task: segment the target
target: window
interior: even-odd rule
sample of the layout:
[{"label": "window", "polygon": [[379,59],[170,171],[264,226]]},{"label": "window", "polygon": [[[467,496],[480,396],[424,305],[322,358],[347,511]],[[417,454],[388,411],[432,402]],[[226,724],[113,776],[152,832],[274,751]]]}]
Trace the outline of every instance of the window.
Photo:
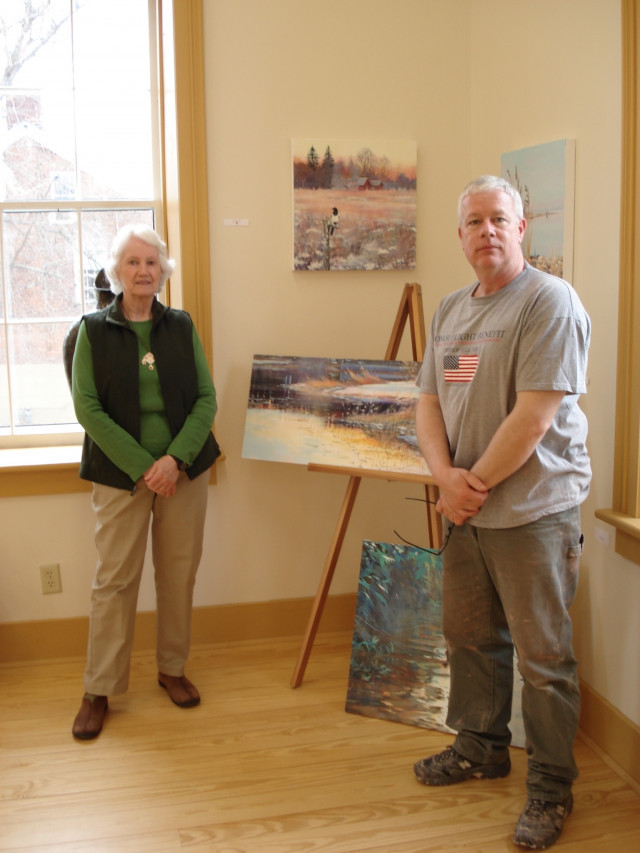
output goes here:
[{"label": "window", "polygon": [[[160,93],[161,129],[158,141],[162,166],[164,209],[164,229],[155,226],[166,235],[170,253],[178,263],[166,291],[171,303],[189,311],[195,323],[211,368],[212,334],[209,251],[204,75],[203,14],[202,0],[149,0],[149,9],[154,8],[158,32],[157,49],[157,73]],[[88,484],[78,478],[79,447],[75,446],[63,448],[49,440],[48,446],[16,450],[0,449],[0,497],[59,494],[87,490]],[[5,358],[5,344],[0,340],[0,360]],[[2,0],[0,7],[2,13],[10,0]],[[4,308],[0,304],[0,317],[4,317]],[[2,362],[0,372],[7,369]]]},{"label": "window", "polygon": [[156,3],[149,0],[3,0],[0,10],[0,45],[6,61],[0,87],[0,445],[9,447],[80,440],[63,365],[63,341],[71,325],[96,305],[95,276],[105,262],[111,239],[121,225],[138,220],[163,230],[161,199],[160,118],[156,48]]},{"label": "window", "polygon": [[613,504],[611,509],[600,509],[595,512],[598,517],[616,527],[616,551],[628,559],[640,564],[640,341],[637,331],[640,326],[640,230],[640,161],[638,157],[640,139],[640,0],[622,0],[623,87],[623,126],[620,276],[616,423]]}]

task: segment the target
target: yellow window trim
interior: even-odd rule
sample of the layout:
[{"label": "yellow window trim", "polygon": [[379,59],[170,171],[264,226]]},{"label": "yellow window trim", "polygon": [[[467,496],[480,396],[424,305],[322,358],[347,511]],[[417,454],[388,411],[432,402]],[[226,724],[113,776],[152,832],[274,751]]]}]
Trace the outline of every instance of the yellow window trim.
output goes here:
[{"label": "yellow window trim", "polygon": [[[164,227],[170,252],[177,262],[177,271],[169,285],[171,304],[178,305],[191,313],[212,369],[212,341],[205,115],[202,0],[155,0],[159,35],[159,65],[162,127],[161,146],[165,222]],[[80,446],[0,450],[0,497],[82,492],[92,487],[78,478]]]},{"label": "yellow window trim", "polygon": [[596,517],[616,528],[615,543],[615,549],[618,554],[636,563],[640,563],[640,519],[609,509],[599,509],[595,511]]},{"label": "yellow window trim", "polygon": [[640,45],[640,0],[622,0],[622,66],[623,102],[619,303],[617,389],[613,498],[612,508],[596,510],[596,516],[616,528],[616,552],[640,565],[640,339],[637,334],[640,324],[640,285],[638,281],[640,250],[640,193],[637,148],[640,140],[640,116],[639,93],[640,71],[639,53]]}]

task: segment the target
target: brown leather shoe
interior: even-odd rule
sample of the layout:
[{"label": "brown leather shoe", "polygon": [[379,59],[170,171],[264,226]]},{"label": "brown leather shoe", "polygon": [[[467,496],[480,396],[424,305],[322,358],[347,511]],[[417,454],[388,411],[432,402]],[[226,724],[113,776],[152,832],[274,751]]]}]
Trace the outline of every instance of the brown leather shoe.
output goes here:
[{"label": "brown leather shoe", "polygon": [[108,707],[108,700],[106,696],[97,695],[85,693],[78,714],[77,714],[72,727],[72,733],[75,738],[82,740],[89,740],[98,736],[101,732]]},{"label": "brown leather shoe", "polygon": [[158,673],[158,684],[166,689],[172,702],[179,707],[184,708],[194,707],[200,703],[200,696],[197,689],[189,680],[186,676],[174,676]]}]

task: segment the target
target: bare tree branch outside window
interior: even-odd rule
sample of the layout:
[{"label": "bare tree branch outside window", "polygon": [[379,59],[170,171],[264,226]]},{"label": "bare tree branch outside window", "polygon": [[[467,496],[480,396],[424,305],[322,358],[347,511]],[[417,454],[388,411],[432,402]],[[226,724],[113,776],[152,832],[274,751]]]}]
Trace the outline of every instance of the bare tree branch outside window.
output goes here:
[{"label": "bare tree branch outside window", "polygon": [[[149,29],[148,0],[3,0],[0,9],[0,231],[2,266],[0,270],[0,441],[19,442],[26,436],[78,431],[63,368],[62,345],[67,330],[83,313],[96,309],[94,278],[105,263],[108,246],[119,227],[134,220],[154,225],[159,207],[153,140],[156,93],[152,89],[150,44],[156,39]],[[136,134],[129,133],[132,117],[136,118]],[[129,26],[120,26],[125,16]]]}]

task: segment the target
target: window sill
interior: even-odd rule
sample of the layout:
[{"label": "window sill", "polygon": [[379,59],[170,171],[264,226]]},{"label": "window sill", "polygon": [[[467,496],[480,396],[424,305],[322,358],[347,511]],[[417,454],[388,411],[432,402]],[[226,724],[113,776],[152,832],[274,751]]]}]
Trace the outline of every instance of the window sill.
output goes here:
[{"label": "window sill", "polygon": [[41,447],[0,450],[0,497],[40,495],[82,492],[91,490],[91,484],[79,478],[78,471],[82,448],[78,445],[71,446]]},{"label": "window sill", "polygon": [[615,552],[635,563],[640,565],[640,519],[609,509],[599,509],[594,512],[596,517],[616,528],[615,547]]},{"label": "window sill", "polygon": [[[91,492],[92,484],[88,481],[79,478],[78,472],[82,449],[79,445],[66,446],[25,448],[16,450],[0,449],[0,498]],[[210,485],[215,485],[217,464],[226,458],[224,452],[212,467],[210,474]]]}]

